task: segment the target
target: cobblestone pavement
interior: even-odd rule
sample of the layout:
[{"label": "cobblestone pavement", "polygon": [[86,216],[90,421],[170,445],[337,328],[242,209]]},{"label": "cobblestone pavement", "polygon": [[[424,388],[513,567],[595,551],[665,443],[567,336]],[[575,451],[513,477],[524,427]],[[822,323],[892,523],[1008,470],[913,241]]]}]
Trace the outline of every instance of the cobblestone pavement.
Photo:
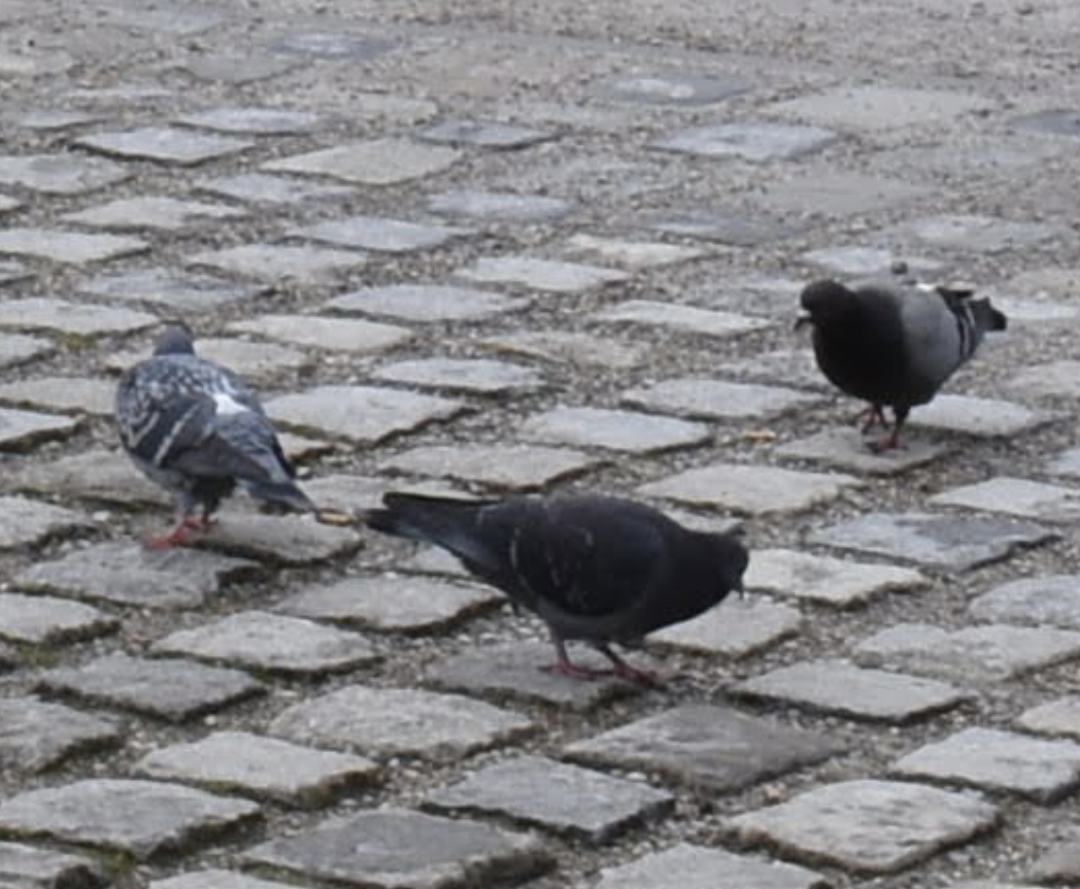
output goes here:
[{"label": "cobblestone pavement", "polygon": [[[661,3],[352,2],[335,4],[0,0],[0,887],[275,889],[284,886],[785,889],[1080,884],[1080,577],[1077,573],[1080,256],[1076,235],[1080,188],[1080,11],[1073,0]],[[109,414],[118,371],[145,354],[158,322],[180,316],[198,331],[202,352],[243,372],[261,392],[314,499],[352,512],[392,487],[477,493],[579,486],[641,497],[705,527],[743,522],[752,551],[748,596],[658,635],[635,657],[667,678],[663,690],[562,680],[535,669],[552,656],[540,627],[436,553],[300,517],[263,514],[238,497],[197,548],[150,554],[137,541],[168,522],[168,506],[119,453]],[[824,387],[793,324],[798,287],[812,276],[885,273],[897,259],[928,278],[973,280],[1012,320],[934,404],[914,411],[908,449],[884,458],[864,450],[851,426],[856,405]]]}]

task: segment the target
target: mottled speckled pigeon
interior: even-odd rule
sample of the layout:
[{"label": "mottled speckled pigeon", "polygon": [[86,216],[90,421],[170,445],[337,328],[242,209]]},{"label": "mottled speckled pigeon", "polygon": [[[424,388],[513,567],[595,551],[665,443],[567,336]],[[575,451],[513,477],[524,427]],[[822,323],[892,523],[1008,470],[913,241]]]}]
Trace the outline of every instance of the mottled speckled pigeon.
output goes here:
[{"label": "mottled speckled pigeon", "polygon": [[190,532],[205,529],[220,501],[240,485],[256,498],[311,512],[317,508],[294,482],[295,474],[261,405],[239,377],[216,363],[197,357],[190,331],[180,325],[169,325],[159,334],[152,356],[128,369],[121,378],[116,396],[116,418],[122,444],[138,469],[175,497],[176,523],[166,534],[149,539],[149,546],[166,547],[182,543]]},{"label": "mottled speckled pigeon", "polygon": [[912,407],[929,402],[951,375],[974,354],[986,332],[1006,329],[1007,318],[986,299],[973,299],[970,288],[908,286],[891,282],[871,283],[848,287],[831,279],[810,283],[801,294],[801,306],[808,314],[798,320],[813,327],[812,341],[817,363],[826,377],[846,393],[869,402],[864,434],[877,422],[886,425],[883,408],[891,407],[895,420],[890,435],[873,445],[877,450],[899,447],[899,432]]},{"label": "mottled speckled pigeon", "polygon": [[457,556],[471,573],[507,594],[515,602],[538,615],[548,625],[558,661],[548,669],[570,676],[591,677],[595,672],[573,664],[567,656],[566,640],[585,641],[611,660],[617,676],[639,683],[652,683],[654,677],[629,665],[611,649],[610,644],[637,645],[648,632],[694,617],[717,604],[732,590],[740,590],[749,555],[736,537],[688,530],[650,506],[608,496],[565,493],[545,497],[517,496],[502,500],[464,500],[390,492],[383,497],[384,509],[370,510],[364,517],[369,526],[385,533],[436,544]]}]

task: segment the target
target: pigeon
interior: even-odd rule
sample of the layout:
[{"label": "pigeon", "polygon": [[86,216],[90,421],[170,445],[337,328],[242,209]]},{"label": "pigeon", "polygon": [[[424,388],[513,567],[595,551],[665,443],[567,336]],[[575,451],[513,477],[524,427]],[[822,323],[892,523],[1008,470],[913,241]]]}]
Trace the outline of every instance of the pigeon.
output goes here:
[{"label": "pigeon", "polygon": [[133,365],[121,377],[116,396],[115,415],[122,446],[140,471],[174,497],[176,522],[169,532],[146,541],[152,548],[164,548],[184,543],[191,532],[205,530],[222,499],[232,494],[238,483],[255,498],[304,511],[317,511],[314,504],[295,483],[295,469],[286,458],[274,430],[261,405],[239,377],[226,368],[196,355],[191,331],[181,324],[166,325],[156,340],[152,357]]},{"label": "pigeon", "polygon": [[869,402],[863,434],[877,423],[887,426],[883,408],[890,407],[895,417],[891,433],[871,446],[877,451],[898,448],[900,431],[912,407],[929,402],[951,375],[973,355],[987,332],[1005,330],[1008,319],[985,298],[972,299],[973,290],[965,286],[912,286],[890,282],[877,282],[848,287],[834,280],[820,280],[806,286],[799,301],[807,314],[800,317],[796,325],[810,324],[816,361],[825,376],[844,392]]},{"label": "pigeon", "polygon": [[[688,530],[652,507],[624,499],[594,494],[565,493],[546,496],[514,496],[504,499],[464,500],[391,491],[383,496],[383,509],[369,510],[364,516],[367,526],[385,533],[437,545],[458,557],[471,574],[506,593],[514,602],[539,616],[547,625],[558,657],[554,664],[544,669],[571,677],[588,678],[607,672],[640,685],[656,684],[653,674],[632,667],[610,647],[613,642],[633,648],[651,631],[697,616],[720,602],[732,590],[742,591],[742,578],[750,556],[736,536]],[[572,664],[565,649],[568,639],[586,642],[612,662],[613,671],[597,671]]]}]

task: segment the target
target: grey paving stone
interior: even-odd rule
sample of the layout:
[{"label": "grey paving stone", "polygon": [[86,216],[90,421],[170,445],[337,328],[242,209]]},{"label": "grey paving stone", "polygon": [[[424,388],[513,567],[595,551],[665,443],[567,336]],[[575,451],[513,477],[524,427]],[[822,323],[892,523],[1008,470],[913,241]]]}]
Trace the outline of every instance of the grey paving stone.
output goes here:
[{"label": "grey paving stone", "polygon": [[616,370],[627,369],[643,364],[646,352],[643,348],[625,344],[613,340],[570,331],[543,330],[509,333],[483,340],[480,344],[497,353],[520,355],[545,361],[558,365],[570,365],[578,367],[600,367]]},{"label": "grey paving stone", "polygon": [[281,374],[307,370],[315,365],[317,359],[307,355],[302,350],[273,343],[253,342],[233,337],[217,338],[199,338],[197,347],[199,355],[229,367],[246,379],[264,379],[275,381]]},{"label": "grey paving stone", "polygon": [[99,114],[83,110],[42,109],[27,112],[17,118],[17,122],[20,127],[32,130],[45,132],[63,130],[100,122],[103,118]]},{"label": "grey paving stone", "polygon": [[[1033,864],[1030,873],[1031,879],[1044,883],[1063,883],[1076,882],[1080,877],[1080,839],[1072,838],[1052,844]],[[1017,887],[1017,889],[1034,889],[1034,887]]]},{"label": "grey paving stone", "polygon": [[452,418],[463,410],[462,402],[446,398],[378,387],[327,385],[272,400],[265,405],[272,419],[283,424],[361,443],[377,443],[395,434],[412,431],[430,422]]},{"label": "grey paving stone", "polygon": [[158,318],[152,314],[125,309],[42,297],[31,297],[22,299],[0,301],[0,326],[34,330],[42,330],[83,337],[111,334],[122,334],[144,329],[159,324]]},{"label": "grey paving stone", "polygon": [[264,688],[245,673],[235,670],[208,666],[182,659],[146,659],[117,654],[104,656],[79,667],[53,669],[40,674],[39,686],[48,691],[177,722],[215,711],[263,692]]},{"label": "grey paving stone", "polygon": [[530,490],[542,488],[554,482],[582,474],[601,462],[579,450],[520,444],[465,444],[460,445],[434,445],[417,447],[389,457],[379,462],[379,470],[453,479],[513,490]]},{"label": "grey paving stone", "polygon": [[939,274],[945,269],[944,263],[929,258],[900,256],[885,248],[857,245],[842,246],[821,248],[805,252],[800,256],[805,262],[832,273],[851,276],[881,278],[891,277],[898,261],[905,263],[913,274],[928,277]]},{"label": "grey paving stone", "polygon": [[394,284],[380,287],[368,287],[336,297],[325,304],[324,308],[345,312],[354,312],[390,317],[412,322],[479,321],[524,308],[529,304],[527,300],[478,289],[429,284]]},{"label": "grey paving stone", "polygon": [[823,430],[808,437],[788,442],[774,449],[777,456],[813,462],[859,474],[880,475],[895,475],[936,460],[947,452],[947,448],[944,444],[913,436],[905,437],[902,448],[876,451],[868,447],[867,440],[856,428],[837,427]]},{"label": "grey paving stone", "polygon": [[75,265],[104,261],[143,252],[149,249],[149,244],[141,239],[120,235],[83,233],[58,229],[19,227],[0,230],[0,254],[23,256]]},{"label": "grey paving stone", "polygon": [[667,210],[646,214],[644,225],[654,230],[685,237],[700,239],[731,246],[750,247],[785,238],[795,233],[797,227],[792,223],[784,223],[759,213],[752,213],[736,209],[695,208]]},{"label": "grey paving stone", "polygon": [[472,230],[466,228],[418,223],[380,217],[359,215],[337,220],[332,220],[289,230],[287,235],[350,248],[392,253],[408,253],[437,248],[451,241],[473,234]]},{"label": "grey paving stone", "polygon": [[767,418],[820,401],[818,397],[790,389],[753,384],[734,383],[704,378],[681,378],[660,382],[626,391],[620,400],[627,405],[655,411],[697,418],[718,419],[732,419]]},{"label": "grey paving stone", "polygon": [[327,176],[348,182],[369,185],[390,185],[409,181],[441,172],[449,168],[463,156],[459,150],[445,146],[425,144],[402,138],[387,137],[373,140],[361,141],[267,162],[261,168],[271,171]]},{"label": "grey paving stone", "polygon": [[304,489],[314,501],[323,507],[351,513],[380,506],[382,494],[389,488],[388,479],[342,473],[331,473],[304,480]]},{"label": "grey paving stone", "polygon": [[19,496],[0,496],[0,550],[34,546],[52,538],[68,536],[93,528],[93,524],[89,518],[73,510]]},{"label": "grey paving stone", "polygon": [[92,448],[81,452],[49,461],[31,462],[9,475],[9,482],[15,490],[123,504],[127,506],[142,504],[166,505],[170,500],[163,490],[152,483],[136,470],[128,457],[123,452]]},{"label": "grey paving stone", "polygon": [[[175,310],[194,313],[218,309],[255,296],[266,290],[257,285],[234,282],[208,275],[161,268],[99,275],[79,285],[80,291],[91,295],[124,301],[141,302],[168,307]],[[200,339],[199,347],[202,354],[205,341]]]},{"label": "grey paving stone", "polygon": [[680,264],[709,255],[709,248],[700,246],[688,246],[649,241],[631,240],[578,233],[571,236],[565,244],[569,252],[593,262],[608,263],[634,270]]},{"label": "grey paving stone", "polygon": [[1007,383],[1009,389],[1029,396],[1055,398],[1074,398],[1080,396],[1080,361],[1066,359],[1037,364],[1017,369]]},{"label": "grey paving stone", "polygon": [[1020,548],[1032,546],[1056,538],[1054,532],[1037,524],[990,516],[940,515],[913,512],[896,514],[871,513],[810,533],[807,539],[809,543],[899,559],[933,568],[964,571],[1007,558]]},{"label": "grey paving stone", "polygon": [[1080,490],[1018,478],[1000,476],[987,480],[944,491],[930,498],[928,502],[934,505],[955,506],[1001,513],[1052,522],[1071,523],[1080,518]]},{"label": "grey paving stone", "polygon": [[853,652],[856,660],[865,665],[899,669],[965,683],[975,682],[992,683],[1041,669],[1080,656],[1080,633],[1044,627],[1018,627],[1000,624],[982,625],[951,631],[926,623],[901,623],[880,631],[856,645]]},{"label": "grey paving stone", "polygon": [[260,879],[233,871],[212,868],[203,870],[192,870],[171,878],[152,881],[149,885],[151,889],[294,889],[294,885]]},{"label": "grey paving stone", "polygon": [[138,544],[120,541],[100,544],[74,551],[54,561],[36,563],[16,575],[15,582],[22,588],[48,590],[75,597],[154,609],[195,608],[219,592],[224,584],[230,580],[250,573],[257,567],[253,562],[191,549],[176,549],[169,551],[152,551]]},{"label": "grey paving stone", "polygon": [[491,359],[424,358],[397,362],[377,368],[371,375],[374,379],[411,385],[420,388],[442,389],[476,394],[497,395],[534,391],[544,386],[543,378],[533,369],[525,366]]},{"label": "grey paving stone", "polygon": [[162,197],[141,197],[118,199],[105,204],[61,216],[64,221],[86,226],[116,230],[129,230],[152,229],[173,232],[180,232],[195,226],[204,226],[219,220],[232,219],[246,215],[245,211],[227,206],[196,201]]},{"label": "grey paving stone", "polygon": [[595,447],[635,453],[646,453],[703,444],[711,437],[710,428],[699,423],[632,412],[589,407],[558,406],[544,413],[532,416],[519,426],[519,435],[524,439],[546,443],[585,447]]},{"label": "grey paving stone", "polygon": [[628,323],[656,327],[667,327],[680,332],[719,337],[727,337],[770,327],[771,323],[762,319],[665,302],[648,300],[630,300],[592,315],[593,320],[608,323]]},{"label": "grey paving stone", "polygon": [[911,590],[928,586],[928,579],[917,570],[899,566],[862,563],[787,549],[756,549],[743,581],[748,589],[765,591],[782,596],[845,607],[865,602],[873,597],[887,592]]},{"label": "grey paving stone", "polygon": [[428,210],[438,215],[473,219],[483,222],[502,222],[528,225],[556,221],[572,213],[575,207],[568,201],[550,196],[501,192],[462,190],[429,195],[425,203]]},{"label": "grey paving stone", "polygon": [[424,141],[457,145],[467,145],[490,149],[507,150],[523,148],[556,138],[554,132],[499,122],[495,122],[457,118],[448,118],[427,126],[417,132],[416,137]]},{"label": "grey paving stone", "polygon": [[107,884],[106,870],[101,863],[89,857],[70,854],[18,843],[0,842],[0,880],[14,889],[99,889]]},{"label": "grey paving stone", "polygon": [[305,877],[387,889],[459,889],[471,885],[489,885],[495,882],[515,883],[545,870],[552,862],[539,838],[464,819],[449,819],[396,808],[388,808],[327,820],[305,833],[264,843],[245,854],[247,862],[283,870]]},{"label": "grey paving stone", "polygon": [[18,449],[32,445],[45,440],[66,437],[75,431],[78,425],[78,420],[64,416],[16,409],[0,408],[0,450]]},{"label": "grey paving stone", "polygon": [[984,790],[1015,792],[1045,804],[1056,802],[1080,784],[1080,745],[1068,740],[1047,740],[995,729],[972,727],[960,731],[939,742],[926,744],[893,763],[892,771],[899,776],[937,780],[974,786]]},{"label": "grey paving stone", "polygon": [[692,127],[677,131],[664,138],[652,143],[651,147],[669,151],[715,158],[734,158],[754,162],[795,159],[825,148],[838,140],[837,134],[829,130],[813,127],[796,126],[767,122],[749,122]]},{"label": "grey paving stone", "polygon": [[161,854],[185,851],[259,818],[259,807],[252,802],[217,796],[196,789],[154,781],[103,779],[88,779],[58,787],[27,791],[9,798],[0,805],[0,827],[19,835],[43,835],[54,839],[124,852],[141,861]]},{"label": "grey paving stone", "polygon": [[1012,118],[1008,123],[1011,128],[1063,136],[1080,136],[1080,113],[1072,109],[1050,109]]},{"label": "grey paving stone", "polygon": [[1003,288],[1007,293],[1025,293],[1037,298],[1057,298],[1066,299],[1073,295],[1080,284],[1080,269],[1054,266],[1026,270],[1012,277]]},{"label": "grey paving stone", "polygon": [[572,744],[564,749],[569,758],[596,764],[658,772],[681,784],[716,792],[734,791],[805,766],[821,762],[842,751],[840,744],[823,736],[745,714],[730,708],[708,705],[682,705]]},{"label": "grey paving stone", "polygon": [[773,210],[803,213],[821,217],[842,217],[854,214],[860,214],[905,204],[930,193],[931,189],[898,179],[888,178],[841,170],[818,170],[765,187],[756,201]]},{"label": "grey paving stone", "polygon": [[481,257],[472,266],[459,270],[454,274],[464,279],[486,283],[517,285],[547,292],[564,294],[581,292],[593,288],[626,280],[629,276],[623,271],[597,266],[521,256],[501,256],[497,257]]},{"label": "grey paving stone", "polygon": [[1064,736],[1080,740],[1080,696],[1063,696],[1028,709],[1017,718],[1016,726],[1032,732],[1055,736]]},{"label": "grey paving stone", "polygon": [[823,125],[873,131],[946,122],[961,116],[992,107],[987,99],[965,92],[868,85],[838,87],[828,91],[781,102],[771,106],[770,110],[785,116],[791,116]]},{"label": "grey paving stone", "polygon": [[112,417],[114,412],[116,387],[112,381],[88,378],[58,377],[29,378],[19,382],[0,385],[0,402],[42,409]]},{"label": "grey paving stone", "polygon": [[319,128],[320,119],[316,112],[270,107],[235,106],[231,107],[220,107],[181,116],[175,122],[199,128],[228,133],[271,135],[301,134],[310,133]]},{"label": "grey paving stone", "polygon": [[25,266],[20,263],[9,260],[0,260],[0,285],[18,282],[30,277],[31,273]]},{"label": "grey paving stone", "polygon": [[1053,575],[1025,578],[1004,584],[986,592],[973,599],[969,608],[971,615],[980,621],[1034,625],[1047,625],[1080,630],[1080,577],[1072,576]]},{"label": "grey paving stone", "polygon": [[356,634],[298,618],[257,611],[246,611],[233,614],[214,622],[188,630],[177,631],[155,642],[151,647],[153,653],[187,656],[269,672],[291,674],[319,674],[348,670],[371,663],[379,657],[366,639]]},{"label": "grey paving stone", "polygon": [[1048,473],[1069,478],[1080,478],[1080,448],[1070,448],[1060,453],[1045,464],[1045,468]]},{"label": "grey paving stone", "polygon": [[930,858],[938,852],[961,844],[997,825],[999,810],[978,795],[951,792],[916,784],[868,780],[852,780],[824,785],[803,793],[786,802],[736,816],[727,822],[745,843],[767,844],[785,855],[834,865],[860,873],[879,874],[894,873]]},{"label": "grey paving stone", "polygon": [[309,181],[255,172],[246,172],[233,175],[201,180],[195,184],[198,190],[212,194],[248,203],[267,204],[279,204],[293,206],[309,202],[323,202],[341,199],[354,194],[353,189],[347,186]]},{"label": "grey paving stone", "polygon": [[305,283],[318,284],[335,278],[366,263],[366,256],[356,252],[305,245],[251,244],[199,253],[188,258],[189,265],[210,267],[231,274],[274,282],[284,279]]},{"label": "grey paving stone", "polygon": [[594,93],[603,98],[636,104],[689,107],[712,104],[746,91],[750,85],[746,80],[736,75],[719,77],[702,74],[675,72],[656,72],[647,74],[625,74],[606,79],[594,85]]},{"label": "grey paving stone", "polygon": [[722,849],[680,843],[662,851],[649,853],[626,864],[602,869],[599,881],[592,885],[592,889],[663,889],[675,885],[685,889],[809,889],[824,889],[827,881],[821,875],[799,866],[755,856],[734,854]]},{"label": "grey paving stone", "polygon": [[326,316],[273,314],[234,322],[228,325],[229,331],[258,335],[301,346],[361,353],[379,352],[400,345],[409,340],[413,334],[408,328],[359,319],[345,319]]},{"label": "grey paving stone", "polygon": [[311,517],[291,515],[270,515],[245,511],[241,512],[226,512],[197,540],[201,545],[254,559],[258,561],[291,565],[302,565],[315,563],[354,552],[362,545],[361,539],[353,529],[315,522]]},{"label": "grey paving stone", "polygon": [[270,723],[269,733],[301,743],[310,743],[334,749],[344,749],[378,757],[419,756],[431,759],[455,758],[477,750],[488,748],[518,737],[531,728],[531,722],[523,716],[464,696],[411,689],[372,688],[359,685],[350,685],[289,707]]},{"label": "grey paving stone", "polygon": [[320,806],[331,802],[338,793],[372,782],[378,771],[376,763],[359,756],[315,749],[245,732],[223,731],[213,733],[195,742],[177,744],[152,751],[135,764],[135,773],[142,777],[199,784],[213,790],[228,790],[299,806]]},{"label": "grey paving stone", "polygon": [[719,605],[692,619],[665,628],[649,636],[650,645],[668,646],[687,651],[739,658],[757,653],[798,632],[803,621],[798,610],[786,605],[775,603],[761,597],[743,600],[730,596]]},{"label": "grey paving stone", "polygon": [[[16,774],[41,772],[76,754],[120,743],[122,736],[117,725],[111,721],[58,704],[45,702],[35,697],[13,697],[0,700],[0,770]],[[3,862],[0,854],[0,877],[3,877]]]},{"label": "grey paving stone", "polygon": [[833,391],[817,366],[811,349],[778,349],[760,353],[751,357],[723,362],[717,365],[715,369],[719,373],[750,381],[789,385],[797,388],[827,391]]},{"label": "grey paving stone", "polygon": [[30,595],[14,592],[0,592],[0,638],[17,643],[37,645],[49,645],[97,637],[114,631],[120,625],[117,619],[92,606],[48,596]]},{"label": "grey paving stone", "polygon": [[5,213],[10,212],[22,206],[18,201],[5,195],[0,194],[0,213]]},{"label": "grey paving stone", "polygon": [[370,60],[382,55],[392,48],[393,43],[381,38],[335,31],[302,31],[288,33],[270,43],[270,49],[276,52],[290,53],[322,59],[363,61]]},{"label": "grey paving stone", "polygon": [[38,192],[57,195],[75,195],[89,192],[122,182],[131,176],[131,171],[120,165],[103,159],[64,153],[65,154],[8,155],[0,156],[0,185],[16,185]]},{"label": "grey paving stone", "polygon": [[209,133],[202,133],[189,129],[151,126],[125,131],[98,133],[75,139],[76,144],[102,154],[128,159],[148,160],[166,164],[190,166],[239,153],[255,146],[253,142]]},{"label": "grey paving stone", "polygon": [[[595,681],[585,682],[557,674],[544,669],[554,661],[553,647],[547,642],[514,642],[509,644],[489,645],[435,662],[430,666],[425,675],[428,682],[449,690],[485,695],[497,700],[505,699],[546,704],[578,711],[589,710],[615,697],[634,692],[634,688],[612,676],[602,677]],[[595,669],[609,669],[610,663],[595,652],[587,650],[572,650],[573,662]]]},{"label": "grey paving stone", "polygon": [[834,473],[828,474],[805,472],[751,464],[716,463],[692,469],[638,487],[636,492],[647,497],[658,497],[696,506],[702,506],[751,515],[800,511],[835,499],[846,488],[859,483],[855,477]]},{"label": "grey paving stone", "polygon": [[1033,246],[1061,234],[1062,230],[1052,225],[1043,223],[1011,221],[999,218],[972,214],[947,214],[918,219],[902,225],[894,231],[898,234],[907,235],[937,247],[985,253],[996,253]]},{"label": "grey paving stone", "polygon": [[608,842],[629,827],[660,819],[674,808],[675,796],[644,783],[611,776],[596,771],[562,763],[540,756],[520,755],[480,768],[457,783],[431,792],[425,798],[425,804],[444,811],[502,815],[525,824],[585,838],[594,842]]},{"label": "grey paving stone", "polygon": [[946,683],[879,670],[862,668],[844,660],[835,659],[799,663],[779,668],[739,683],[731,689],[738,694],[865,720],[903,723],[951,709],[974,696]]}]

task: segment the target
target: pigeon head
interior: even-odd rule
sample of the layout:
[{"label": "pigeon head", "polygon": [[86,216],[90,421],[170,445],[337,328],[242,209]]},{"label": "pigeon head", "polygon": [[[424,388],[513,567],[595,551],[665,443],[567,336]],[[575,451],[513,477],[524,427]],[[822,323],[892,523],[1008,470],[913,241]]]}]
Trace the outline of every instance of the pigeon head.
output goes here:
[{"label": "pigeon head", "polygon": [[715,534],[711,535],[712,541],[712,555],[721,587],[717,591],[722,599],[728,592],[735,590],[741,594],[744,590],[743,577],[749,563],[749,551],[737,536]]},{"label": "pigeon head", "polygon": [[843,316],[858,300],[854,292],[837,281],[827,279],[813,282],[804,288],[800,297],[800,305],[807,314],[800,317],[796,324],[796,328],[808,323],[816,326],[829,323],[829,321]]},{"label": "pigeon head", "polygon": [[184,354],[193,355],[195,351],[192,332],[185,324],[177,322],[165,326],[155,340],[153,353],[155,356],[166,355]]},{"label": "pigeon head", "polygon": [[994,308],[987,297],[975,300],[971,300],[969,304],[973,318],[978,329],[988,331],[1004,331],[1007,327],[1007,318],[1004,313]]}]

